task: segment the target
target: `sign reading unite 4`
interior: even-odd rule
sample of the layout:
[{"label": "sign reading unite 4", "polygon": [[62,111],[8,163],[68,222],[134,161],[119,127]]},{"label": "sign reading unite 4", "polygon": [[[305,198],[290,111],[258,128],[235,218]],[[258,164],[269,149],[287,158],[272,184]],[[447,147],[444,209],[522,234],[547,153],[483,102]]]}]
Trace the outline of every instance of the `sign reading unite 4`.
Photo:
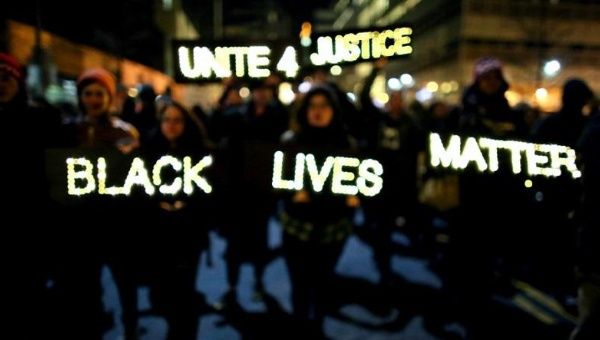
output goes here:
[{"label": "sign reading unite 4", "polygon": [[176,41],[174,44],[175,58],[178,62],[175,71],[177,82],[198,82],[216,80],[232,77],[243,78],[264,78],[269,76],[272,70],[281,71],[287,78],[295,78],[300,68],[297,56],[297,50],[294,46],[288,45],[283,46],[263,43],[254,45],[230,44],[224,42],[214,43],[210,45],[202,45],[193,41]]},{"label": "sign reading unite 4", "polygon": [[[411,43],[412,29],[407,25],[382,28],[367,28],[360,30],[350,30],[321,33],[315,33],[312,38],[311,46],[306,48],[298,48],[297,41],[272,43],[266,42],[249,45],[243,44],[234,44],[225,41],[213,42],[209,44],[193,41],[174,41],[173,46],[176,63],[175,75],[178,82],[198,82],[218,80],[234,76],[238,78],[264,78],[269,76],[272,70],[277,70],[289,78],[296,78],[300,69],[299,60],[310,60],[310,64],[315,66],[330,65],[336,65],[369,61],[384,57],[389,58],[406,56],[412,54],[413,50]],[[305,57],[300,59],[300,53]]]}]

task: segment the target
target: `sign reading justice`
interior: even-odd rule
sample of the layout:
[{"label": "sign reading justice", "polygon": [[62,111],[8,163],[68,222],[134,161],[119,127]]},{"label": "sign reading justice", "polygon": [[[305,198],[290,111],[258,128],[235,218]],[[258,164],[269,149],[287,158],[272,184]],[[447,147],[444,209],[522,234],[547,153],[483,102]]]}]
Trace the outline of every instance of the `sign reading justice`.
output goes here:
[{"label": "sign reading justice", "polygon": [[345,31],[316,34],[316,51],[310,55],[310,60],[313,65],[332,65],[346,63],[351,63],[368,61],[378,59],[383,57],[390,58],[406,56],[412,54],[413,50],[411,43],[412,28],[405,26],[399,27],[374,28],[359,30]]}]

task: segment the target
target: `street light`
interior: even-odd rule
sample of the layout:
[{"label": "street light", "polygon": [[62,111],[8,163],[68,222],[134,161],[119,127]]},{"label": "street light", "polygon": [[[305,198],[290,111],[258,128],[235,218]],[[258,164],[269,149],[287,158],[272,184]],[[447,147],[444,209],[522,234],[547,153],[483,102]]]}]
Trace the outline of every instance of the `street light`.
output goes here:
[{"label": "street light", "polygon": [[547,61],[544,65],[543,70],[544,74],[548,77],[553,77],[557,75],[560,71],[561,69],[561,65],[559,61],[555,59]]},{"label": "street light", "polygon": [[415,82],[413,77],[409,74],[405,73],[400,76],[400,80],[403,86],[410,87],[414,86]]}]

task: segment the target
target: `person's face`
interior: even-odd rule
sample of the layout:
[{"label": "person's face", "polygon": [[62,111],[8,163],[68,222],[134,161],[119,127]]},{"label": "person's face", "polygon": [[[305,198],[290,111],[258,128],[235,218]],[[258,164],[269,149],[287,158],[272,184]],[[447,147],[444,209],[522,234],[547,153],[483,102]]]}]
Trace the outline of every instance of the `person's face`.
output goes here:
[{"label": "person's face", "polygon": [[236,106],[242,104],[243,101],[239,93],[239,89],[233,88],[235,89],[230,89],[227,93],[226,97],[224,101],[224,105],[225,107]]},{"label": "person's face", "polygon": [[184,116],[182,112],[177,108],[173,106],[169,106],[162,115],[161,122],[160,126],[161,132],[168,141],[172,142],[179,138],[184,133],[185,125]]},{"label": "person's face", "polygon": [[308,109],[307,116],[308,124],[313,127],[322,128],[329,126],[333,118],[334,114],[333,108],[327,97],[321,94],[316,94],[309,99]]},{"label": "person's face", "polygon": [[106,88],[97,83],[92,83],[83,88],[81,95],[81,100],[84,108],[87,115],[93,117],[98,117],[104,114],[109,110],[110,106],[110,96]]},{"label": "person's face", "polygon": [[252,93],[254,102],[259,105],[266,105],[270,103],[273,99],[273,93],[271,89],[267,87],[260,87],[255,89],[254,89]]},{"label": "person's face", "polygon": [[432,110],[433,118],[437,120],[441,120],[447,117],[449,112],[449,107],[445,104],[440,102],[435,105]]},{"label": "person's face", "polygon": [[490,95],[498,92],[502,84],[502,79],[501,81],[500,75],[497,70],[492,70],[482,74],[479,78],[479,89],[485,94]]},{"label": "person's face", "polygon": [[19,88],[17,80],[13,77],[7,72],[3,70],[0,70],[0,103],[7,103],[11,101],[17,95]]},{"label": "person's face", "polygon": [[404,108],[404,103],[403,99],[402,94],[401,92],[395,92],[391,93],[390,98],[388,103],[389,111],[394,114],[398,114],[402,112]]}]

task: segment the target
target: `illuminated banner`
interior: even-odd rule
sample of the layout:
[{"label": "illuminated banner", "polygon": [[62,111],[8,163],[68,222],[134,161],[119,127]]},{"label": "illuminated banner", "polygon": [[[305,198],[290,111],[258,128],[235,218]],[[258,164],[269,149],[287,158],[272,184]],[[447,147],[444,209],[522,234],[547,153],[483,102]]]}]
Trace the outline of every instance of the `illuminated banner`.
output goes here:
[{"label": "illuminated banner", "polygon": [[207,196],[213,193],[215,185],[219,187],[218,179],[213,175],[216,171],[214,154],[199,154],[175,156],[171,155],[125,155],[116,151],[79,149],[52,149],[47,151],[46,158],[46,170],[51,197],[54,201],[70,205],[82,201],[93,201],[102,198],[106,201],[112,197],[120,197],[127,200],[152,198],[192,196],[196,197]]},{"label": "illuminated banner", "polygon": [[[518,141],[498,140],[487,138],[461,137],[457,135],[451,135],[446,145],[442,140],[439,134],[432,132],[429,136],[429,143],[430,165],[435,168],[451,168],[457,170],[463,170],[469,167],[475,167],[478,171],[492,173],[497,172],[500,167],[509,167],[515,175],[522,173],[522,164],[525,160],[526,175],[533,176],[557,177],[562,174],[563,168],[574,178],[578,178],[582,175],[575,164],[576,158],[575,150],[566,146],[550,144],[537,144]],[[499,164],[499,156],[502,153],[510,157],[510,164]]]},{"label": "illuminated banner", "polygon": [[[212,187],[200,173],[212,164],[212,155],[205,156],[198,162],[192,163],[191,157],[184,157],[180,159],[166,155],[157,160],[154,164],[149,164],[139,157],[133,158],[127,175],[122,186],[107,186],[107,160],[103,157],[98,157],[94,162],[86,157],[67,158],[66,162],[67,186],[67,194],[73,196],[79,196],[94,193],[102,195],[129,195],[135,186],[142,188],[147,195],[154,195],[157,188],[161,194],[170,195],[175,195],[180,193],[182,189],[185,194],[192,195],[196,187],[206,193],[212,193]],[[182,172],[181,176],[176,178],[170,183],[164,183],[161,174],[164,168],[170,168],[178,173]]]},{"label": "illuminated banner", "polygon": [[297,50],[294,46],[274,43],[259,43],[250,45],[242,44],[234,44],[227,42],[215,42],[208,44],[192,41],[174,41],[173,45],[175,65],[175,79],[180,83],[216,81],[230,77],[245,78],[265,78],[269,76],[272,70],[277,70],[289,78],[295,78],[300,68],[297,58]]},{"label": "illuminated banner", "polygon": [[323,33],[317,33],[312,37],[313,41],[313,53],[310,54],[310,60],[312,64],[317,66],[324,65],[330,65],[361,62],[374,60],[384,57],[389,58],[404,57],[412,54],[413,50],[411,44],[412,28],[405,25],[391,27],[363,29],[361,30],[342,31]]},{"label": "illuminated banner", "polygon": [[[339,157],[327,156],[322,165],[317,164],[314,154],[298,153],[294,155],[286,155],[281,151],[275,151],[273,160],[272,188],[295,191],[310,190],[317,192],[328,191],[334,194],[345,195],[355,195],[359,193],[365,196],[376,196],[383,187],[383,167],[381,163],[372,159],[361,160],[353,157]],[[285,157],[294,159],[292,179],[284,179],[285,165],[290,162],[285,162]],[[331,187],[324,188],[326,181],[330,178]],[[308,173],[309,183],[305,183],[305,178]]]}]

